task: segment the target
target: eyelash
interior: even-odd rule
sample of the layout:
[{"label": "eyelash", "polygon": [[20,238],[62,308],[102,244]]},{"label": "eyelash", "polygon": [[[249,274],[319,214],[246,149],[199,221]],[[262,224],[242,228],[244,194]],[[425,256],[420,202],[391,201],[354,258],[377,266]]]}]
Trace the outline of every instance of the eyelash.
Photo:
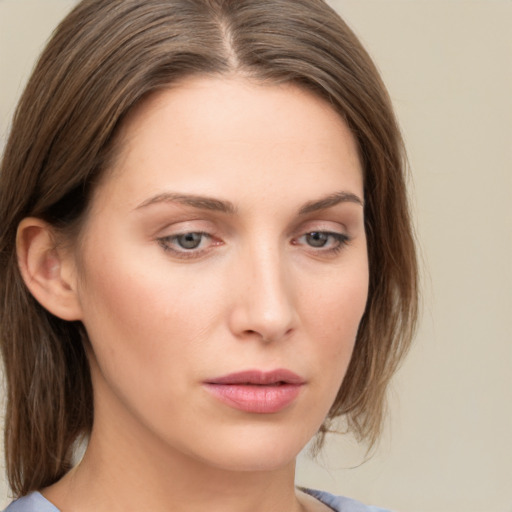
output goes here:
[{"label": "eyelash", "polygon": [[[333,239],[334,243],[334,247],[331,247],[327,249],[323,246],[316,247],[309,244],[306,244],[310,247],[314,249],[319,249],[320,253],[336,255],[351,241],[348,235],[336,232],[325,231],[317,230],[319,231],[314,231],[310,231],[300,236],[298,239],[313,235],[320,235],[324,236],[328,239]],[[295,242],[294,245],[298,245]]]},{"label": "eyelash", "polygon": [[[181,259],[186,259],[199,258],[208,251],[211,245],[204,249],[198,249],[194,247],[188,249],[183,247],[179,249],[175,249],[170,245],[177,244],[178,238],[189,236],[201,236],[200,245],[204,239],[214,240],[214,237],[209,233],[200,231],[191,231],[158,238],[157,241],[164,251],[168,252]],[[329,239],[333,240],[334,246],[327,249],[322,246],[316,247],[306,243],[311,249],[319,253],[327,255],[337,255],[344,247],[350,243],[350,238],[348,235],[336,232],[316,230],[317,231],[310,231],[292,240],[292,245],[300,245],[298,240],[308,236],[317,235],[325,236],[327,239],[325,246],[329,243]],[[214,241],[212,245],[223,245],[220,241],[216,242]]]}]

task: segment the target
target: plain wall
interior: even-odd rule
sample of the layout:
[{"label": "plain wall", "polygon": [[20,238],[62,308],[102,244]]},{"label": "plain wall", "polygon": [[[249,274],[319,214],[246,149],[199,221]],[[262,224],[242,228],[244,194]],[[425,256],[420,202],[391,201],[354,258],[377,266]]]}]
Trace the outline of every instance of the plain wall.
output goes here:
[{"label": "plain wall", "polygon": [[[378,64],[395,105],[407,143],[412,172],[412,197],[423,268],[423,315],[415,347],[394,382],[391,394],[390,422],[382,442],[374,457],[363,465],[364,453],[350,438],[332,438],[317,463],[301,455],[298,472],[298,483],[347,495],[401,512],[512,512],[512,118],[512,0],[335,0],[331,2],[359,35]],[[37,55],[54,26],[75,2],[68,0],[0,0],[0,148],[3,144],[14,106]],[[4,480],[0,480],[0,507],[8,502],[8,491]]]}]

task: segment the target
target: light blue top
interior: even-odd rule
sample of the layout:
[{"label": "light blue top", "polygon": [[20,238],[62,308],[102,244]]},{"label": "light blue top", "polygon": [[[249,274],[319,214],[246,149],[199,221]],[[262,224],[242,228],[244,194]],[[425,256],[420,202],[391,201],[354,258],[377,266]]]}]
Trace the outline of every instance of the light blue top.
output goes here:
[{"label": "light blue top", "polygon": [[[367,506],[357,501],[347,498],[333,495],[327,492],[301,488],[301,489],[331,508],[336,512],[390,512],[380,508],[371,506]],[[38,492],[34,492],[11,503],[4,512],[61,512],[56,507],[47,500]]]},{"label": "light blue top", "polygon": [[4,512],[61,512],[56,507],[47,500],[38,492],[34,492],[13,502],[6,508]]}]

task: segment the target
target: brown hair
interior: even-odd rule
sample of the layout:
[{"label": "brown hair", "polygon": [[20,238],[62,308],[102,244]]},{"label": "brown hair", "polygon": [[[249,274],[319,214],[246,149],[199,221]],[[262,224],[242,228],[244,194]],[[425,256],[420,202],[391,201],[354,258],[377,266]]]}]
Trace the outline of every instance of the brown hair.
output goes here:
[{"label": "brown hair", "polygon": [[332,419],[343,416],[348,429],[371,444],[377,439],[382,421],[386,386],[411,342],[417,311],[417,267],[405,189],[403,145],[389,99],[375,66],[351,30],[323,0],[84,0],[65,18],[44,50],[17,108],[0,171],[0,338],[7,384],[7,409],[5,432],[7,469],[12,489],[18,496],[54,483],[69,469],[75,439],[90,432],[93,420],[92,386],[83,344],[85,333],[81,323],[63,321],[43,309],[26,289],[18,268],[15,245],[17,225],[27,215],[42,218],[63,233],[76,233],[85,214],[94,184],[111,160],[116,132],[129,111],[147,95],[189,75],[240,73],[268,83],[294,82],[328,101],[347,123],[358,142],[364,171],[366,225],[370,267],[369,297],[348,372],[320,434],[321,440]]}]

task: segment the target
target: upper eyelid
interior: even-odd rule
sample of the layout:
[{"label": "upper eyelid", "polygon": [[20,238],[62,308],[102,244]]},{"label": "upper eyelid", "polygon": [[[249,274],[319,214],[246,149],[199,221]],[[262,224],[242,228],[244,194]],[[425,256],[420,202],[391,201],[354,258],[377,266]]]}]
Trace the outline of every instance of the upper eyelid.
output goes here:
[{"label": "upper eyelid", "polygon": [[[194,211],[187,213],[182,212],[178,215],[173,215],[162,229],[189,224],[197,224],[210,226],[214,229],[220,225],[224,229],[225,226],[229,231],[236,230],[236,226],[240,222],[232,220],[220,219],[213,211],[213,216],[206,212]],[[335,224],[341,226],[346,229],[347,225],[344,220],[346,216],[334,213],[329,214],[329,209],[305,213],[301,213],[290,220],[290,231],[300,230],[300,226]],[[199,231],[206,228],[186,227],[186,231]],[[354,222],[351,214],[346,220],[350,224]],[[315,227],[314,229],[320,229]]]},{"label": "upper eyelid", "polygon": [[347,225],[338,220],[318,219],[312,219],[298,223],[292,227],[287,236],[296,237],[307,233],[316,232],[336,233],[349,235],[349,229]]},{"label": "upper eyelid", "polygon": [[[191,232],[202,232],[222,238],[235,236],[241,227],[230,221],[222,220],[216,218],[212,218],[208,215],[205,216],[199,215],[191,218],[187,216],[181,218],[169,219],[169,222],[160,225],[157,230],[153,232],[154,238],[166,236],[170,236],[183,234]],[[313,214],[308,218],[295,217],[282,234],[286,237],[295,237],[308,232],[319,231],[347,234],[354,230],[359,231],[358,227],[352,219],[337,215],[329,216],[317,216]]]},{"label": "upper eyelid", "polygon": [[178,236],[189,233],[204,233],[212,235],[214,233],[219,231],[218,226],[210,220],[201,219],[197,218],[198,219],[189,219],[166,223],[159,226],[153,233],[153,238],[163,238],[167,237]]}]

